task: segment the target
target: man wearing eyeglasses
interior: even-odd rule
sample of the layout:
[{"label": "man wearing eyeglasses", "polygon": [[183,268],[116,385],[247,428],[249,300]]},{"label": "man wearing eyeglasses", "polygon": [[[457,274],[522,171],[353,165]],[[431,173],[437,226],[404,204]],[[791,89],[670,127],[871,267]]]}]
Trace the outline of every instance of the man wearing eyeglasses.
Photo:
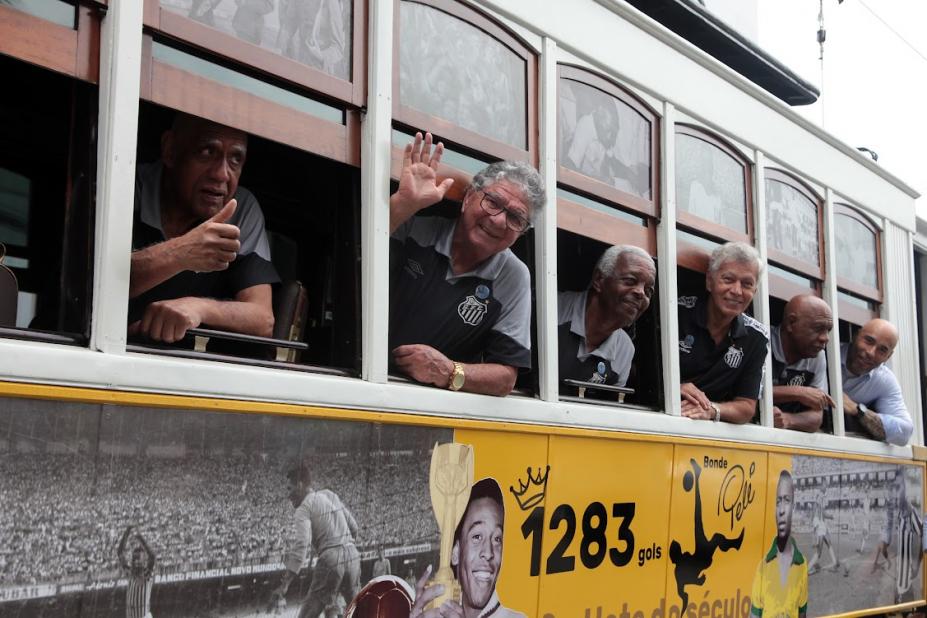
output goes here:
[{"label": "man wearing eyeglasses", "polygon": [[531,368],[530,335],[531,307],[529,270],[509,249],[531,224],[534,215],[547,199],[539,173],[526,163],[507,161],[493,163],[475,175],[464,196],[459,215],[454,219],[414,216],[420,211],[442,200],[454,181],[438,179],[437,170],[444,147],[440,143],[432,150],[432,135],[417,133],[413,143],[406,145],[398,190],[390,197],[390,329],[391,367],[419,382],[443,388],[503,396],[512,391],[519,369]]}]

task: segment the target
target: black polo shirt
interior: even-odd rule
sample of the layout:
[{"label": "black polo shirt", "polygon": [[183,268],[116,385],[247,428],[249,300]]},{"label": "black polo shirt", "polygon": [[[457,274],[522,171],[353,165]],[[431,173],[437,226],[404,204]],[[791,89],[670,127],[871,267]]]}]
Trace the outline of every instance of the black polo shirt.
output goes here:
[{"label": "black polo shirt", "polygon": [[[568,378],[602,384],[621,386],[626,385],[635,351],[632,341],[624,330],[616,329],[595,349],[588,349],[585,336],[585,314],[588,291],[573,292],[567,291],[558,293],[558,330],[559,374],[561,380]],[[562,392],[575,394],[575,387],[561,387]]]},{"label": "black polo shirt", "polygon": [[757,400],[761,395],[762,380],[768,345],[768,330],[762,323],[751,317],[741,314],[733,320],[730,330],[720,345],[716,345],[707,328],[707,297],[681,296],[678,300],[679,350],[681,383],[691,382],[715,402],[730,401],[739,397]]},{"label": "black polo shirt", "polygon": [[[235,195],[238,202],[235,212],[229,222],[239,227],[241,247],[236,257],[226,270],[200,273],[185,270],[129,301],[129,324],[141,319],[147,305],[157,301],[191,296],[204,298],[233,299],[240,291],[259,284],[271,284],[279,282],[279,277],[270,261],[270,251],[264,227],[264,218],[256,198],[246,189],[239,187]],[[161,225],[160,202],[161,163],[138,165],[136,176],[136,188],[132,244],[134,251],[166,240]]]},{"label": "black polo shirt", "polygon": [[406,344],[427,344],[453,360],[468,363],[497,363],[525,369],[531,368],[530,337],[531,306],[530,293],[530,277],[527,267],[508,249],[493,256],[471,272],[454,275],[449,260],[451,242],[456,221],[437,217],[411,217],[393,233],[390,243],[390,274],[389,341],[390,349]]}]

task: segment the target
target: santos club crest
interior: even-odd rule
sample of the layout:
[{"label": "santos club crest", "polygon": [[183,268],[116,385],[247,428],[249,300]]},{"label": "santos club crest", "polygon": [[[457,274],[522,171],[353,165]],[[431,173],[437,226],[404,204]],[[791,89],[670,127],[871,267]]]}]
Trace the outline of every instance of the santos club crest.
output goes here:
[{"label": "santos club crest", "polygon": [[459,304],[457,310],[459,315],[464,322],[471,326],[476,326],[480,324],[488,310],[486,303],[479,300],[474,295],[469,295],[464,301]]},{"label": "santos club crest", "polygon": [[743,350],[732,345],[727,351],[724,356],[724,362],[730,367],[736,369],[741,363],[743,356]]}]

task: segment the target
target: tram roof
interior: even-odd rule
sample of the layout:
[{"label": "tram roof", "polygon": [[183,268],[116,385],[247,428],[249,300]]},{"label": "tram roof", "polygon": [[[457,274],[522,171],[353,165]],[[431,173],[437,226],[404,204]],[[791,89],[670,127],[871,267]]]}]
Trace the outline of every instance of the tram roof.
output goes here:
[{"label": "tram roof", "polygon": [[794,106],[811,104],[817,101],[820,91],[813,85],[802,78],[761,48],[693,0],[627,0],[630,4],[788,104]]}]

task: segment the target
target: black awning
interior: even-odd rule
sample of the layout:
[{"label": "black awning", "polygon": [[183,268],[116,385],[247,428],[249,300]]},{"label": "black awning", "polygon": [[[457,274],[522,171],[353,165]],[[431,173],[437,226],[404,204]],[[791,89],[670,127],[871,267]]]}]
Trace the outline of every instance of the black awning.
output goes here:
[{"label": "black awning", "polygon": [[815,102],[820,94],[817,88],[800,77],[780,62],[704,8],[694,0],[626,0],[633,6],[769,92],[790,105],[807,105]]}]

